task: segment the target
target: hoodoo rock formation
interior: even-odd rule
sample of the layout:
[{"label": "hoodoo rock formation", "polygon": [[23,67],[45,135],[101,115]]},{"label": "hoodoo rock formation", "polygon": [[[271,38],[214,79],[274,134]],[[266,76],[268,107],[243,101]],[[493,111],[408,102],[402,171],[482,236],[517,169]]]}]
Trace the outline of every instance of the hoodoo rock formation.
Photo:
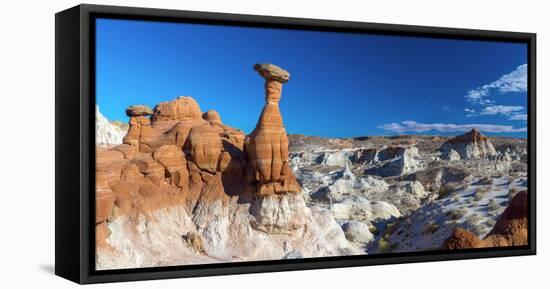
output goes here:
[{"label": "hoodoo rock formation", "polygon": [[266,103],[262,111],[258,122],[255,129],[247,138],[245,142],[245,148],[247,155],[254,170],[254,177],[257,182],[257,194],[260,196],[268,196],[273,194],[286,193],[298,193],[301,189],[289,167],[288,150],[289,141],[283,123],[278,104],[281,98],[282,88],[283,84],[289,80],[290,76],[288,72],[277,66],[270,64],[256,64],[254,68],[265,80],[265,99]]},{"label": "hoodoo rock formation", "polygon": [[289,79],[289,73],[271,63],[253,66],[265,79],[266,103],[255,130],[247,136],[240,130],[223,124],[220,115],[212,109],[204,113],[192,97],[179,97],[172,101],[159,103],[154,109],[143,106],[131,106],[126,110],[130,125],[122,144],[111,148],[98,147],[96,157],[96,241],[98,250],[96,262],[98,269],[134,267],[245,260],[277,259],[295,251],[306,256],[324,256],[363,253],[346,240],[345,235],[328,210],[307,207],[300,193],[301,189],[288,164],[288,140],[278,105],[281,95],[282,84]]},{"label": "hoodoo rock formation", "polygon": [[497,155],[497,152],[487,137],[483,136],[478,130],[472,128],[472,130],[462,135],[453,138],[445,142],[440,148],[443,158],[450,160],[457,160],[457,154],[463,159],[467,159],[488,157]]},{"label": "hoodoo rock formation", "polygon": [[522,191],[513,198],[492,229],[483,239],[479,239],[476,235],[466,230],[458,228],[452,234],[444,243],[442,249],[448,250],[474,248],[509,246],[520,246],[528,244],[528,191]]}]

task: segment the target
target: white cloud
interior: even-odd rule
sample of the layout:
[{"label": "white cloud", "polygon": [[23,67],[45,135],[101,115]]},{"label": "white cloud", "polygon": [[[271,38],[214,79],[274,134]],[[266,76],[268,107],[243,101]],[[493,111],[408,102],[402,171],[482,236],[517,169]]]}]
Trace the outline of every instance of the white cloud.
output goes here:
[{"label": "white cloud", "polygon": [[527,114],[518,113],[516,114],[511,115],[508,119],[510,120],[527,121],[527,116],[528,118]]},{"label": "white cloud", "polygon": [[490,96],[495,93],[502,94],[512,92],[527,92],[527,63],[519,66],[513,71],[500,77],[500,78],[488,84],[486,84],[475,89],[468,91],[465,97],[470,103],[489,104],[494,102],[486,98],[486,97]]},{"label": "white cloud", "polygon": [[390,123],[379,126],[379,128],[389,131],[400,133],[410,132],[419,133],[431,131],[446,132],[464,132],[475,128],[482,132],[495,133],[527,132],[527,127],[515,128],[513,126],[505,125],[481,124],[455,124],[433,123],[419,123],[415,121],[404,121],[400,123]]},{"label": "white cloud", "polygon": [[442,108],[444,111],[449,112],[450,110],[450,106],[446,105],[445,104]]},{"label": "white cloud", "polygon": [[518,112],[524,110],[524,106],[511,106],[495,105],[493,106],[488,106],[481,110],[480,114],[483,115],[510,115],[511,113]]},{"label": "white cloud", "polygon": [[475,109],[465,108],[464,111],[468,114],[465,116],[470,117],[472,117],[477,115],[476,112],[476,110]]}]

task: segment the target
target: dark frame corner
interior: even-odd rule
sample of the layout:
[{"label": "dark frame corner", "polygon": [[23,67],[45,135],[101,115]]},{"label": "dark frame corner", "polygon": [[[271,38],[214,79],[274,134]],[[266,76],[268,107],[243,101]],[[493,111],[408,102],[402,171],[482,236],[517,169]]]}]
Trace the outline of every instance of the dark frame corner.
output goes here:
[{"label": "dark frame corner", "polygon": [[[524,33],[386,24],[230,14],[82,4],[55,14],[55,45],[56,172],[55,219],[55,274],[78,283],[93,283],[236,274],[374,265],[527,255],[536,255],[536,33]],[[94,21],[96,17],[230,25],[360,33],[366,33],[491,41],[519,42],[528,44],[528,145],[529,151],[528,172],[530,212],[529,217],[529,245],[521,247],[474,249],[449,252],[442,251],[339,257],[197,265],[95,271],[95,224],[89,213],[95,211],[94,192],[95,176],[94,172],[95,156],[94,143],[95,135],[95,94]]]}]

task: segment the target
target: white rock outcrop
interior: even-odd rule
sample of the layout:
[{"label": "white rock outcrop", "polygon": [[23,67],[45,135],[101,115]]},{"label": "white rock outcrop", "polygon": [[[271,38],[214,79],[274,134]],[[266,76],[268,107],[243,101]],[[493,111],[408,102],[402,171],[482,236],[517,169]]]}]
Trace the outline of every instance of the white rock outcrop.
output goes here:
[{"label": "white rock outcrop", "polygon": [[459,154],[460,158],[465,159],[472,159],[492,157],[496,156],[497,152],[488,138],[484,136],[476,129],[472,129],[472,130],[462,135],[450,139],[443,144],[440,149],[444,158],[449,160],[456,157],[450,156],[455,152]]},{"label": "white rock outcrop", "polygon": [[415,171],[420,168],[419,155],[417,147],[411,146],[413,147],[390,147],[380,151],[378,159],[383,162],[378,166],[366,170],[366,173],[383,177],[396,176],[404,175]]},{"label": "white rock outcrop", "polygon": [[342,227],[343,230],[347,239],[351,242],[362,244],[366,244],[373,240],[374,236],[370,230],[368,225],[362,222],[355,221],[346,222]]},{"label": "white rock outcrop", "polygon": [[95,124],[96,129],[95,134],[96,132],[96,144],[103,147],[117,145],[122,144],[123,138],[125,135],[127,133],[120,128],[110,123],[108,119],[100,113],[99,106],[96,105],[96,126]]}]

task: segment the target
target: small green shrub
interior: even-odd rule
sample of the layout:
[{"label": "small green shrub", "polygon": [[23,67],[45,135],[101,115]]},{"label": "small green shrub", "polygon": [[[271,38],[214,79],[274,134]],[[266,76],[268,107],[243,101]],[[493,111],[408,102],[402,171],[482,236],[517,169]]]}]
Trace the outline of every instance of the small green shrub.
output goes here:
[{"label": "small green shrub", "polygon": [[478,224],[479,223],[483,220],[483,218],[480,214],[476,213],[475,213],[471,215],[469,215],[467,220],[469,224],[474,225]]},{"label": "small green shrub", "polygon": [[439,226],[434,222],[433,222],[426,224],[426,225],[423,231],[423,234],[433,234],[439,230]]},{"label": "small green shrub", "polygon": [[369,230],[373,235],[377,236],[379,233],[379,231],[377,227],[375,226],[371,226],[370,228],[369,226]]},{"label": "small green shrub", "polygon": [[463,218],[466,214],[466,210],[462,209],[454,209],[450,211],[449,215],[453,220],[457,220]]},{"label": "small green shrub", "polygon": [[382,238],[378,240],[378,248],[380,252],[389,252],[391,248],[390,244],[386,239]]},{"label": "small green shrub", "polygon": [[487,191],[484,189],[481,188],[477,190],[474,194],[474,201],[478,202],[479,201],[483,199]]},{"label": "small green shrub", "polygon": [[455,192],[462,187],[460,184],[453,183],[449,183],[440,187],[438,191],[438,199],[442,199],[449,196],[453,192],[458,195],[458,192]]},{"label": "small green shrub", "polygon": [[481,178],[480,179],[477,183],[477,184],[482,185],[493,185],[494,181],[490,176],[485,176]]}]

